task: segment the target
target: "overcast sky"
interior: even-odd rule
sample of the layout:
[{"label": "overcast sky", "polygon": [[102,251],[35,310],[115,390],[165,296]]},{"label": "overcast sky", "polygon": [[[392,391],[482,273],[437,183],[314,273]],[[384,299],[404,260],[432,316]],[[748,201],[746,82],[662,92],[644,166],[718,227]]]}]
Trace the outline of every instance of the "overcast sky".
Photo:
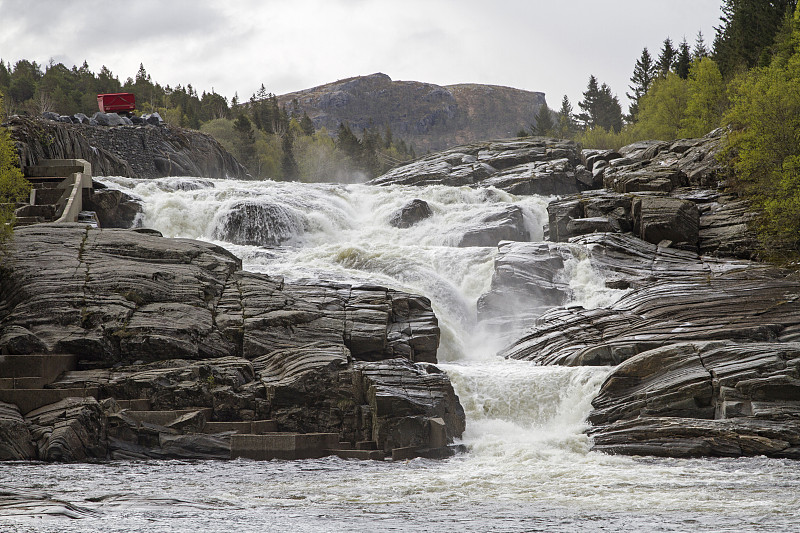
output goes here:
[{"label": "overcast sky", "polygon": [[656,57],[666,36],[677,44],[685,37],[691,45],[701,30],[708,45],[713,41],[714,27],[719,24],[721,0],[190,0],[0,0],[0,58],[12,64],[23,58],[46,65],[51,58],[70,67],[86,60],[94,73],[104,65],[122,80],[135,75],[141,62],[155,81],[173,86],[191,84],[200,92],[213,90],[229,98],[237,91],[241,99],[248,98],[263,83],[269,91],[280,95],[352,76],[383,72],[395,80],[414,80],[439,84],[484,83],[544,92],[551,107],[558,108],[563,95],[567,93],[576,109],[590,74],[609,85],[627,108],[626,93],[634,64],[645,45]]}]

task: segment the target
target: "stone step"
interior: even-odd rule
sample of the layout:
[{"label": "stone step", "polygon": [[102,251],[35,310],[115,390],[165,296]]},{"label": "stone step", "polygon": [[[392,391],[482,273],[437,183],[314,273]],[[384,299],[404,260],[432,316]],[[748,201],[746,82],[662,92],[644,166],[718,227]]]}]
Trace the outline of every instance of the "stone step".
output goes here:
[{"label": "stone step", "polygon": [[387,457],[383,451],[375,450],[365,450],[343,449],[337,449],[333,450],[327,450],[329,455],[335,455],[343,459],[375,460],[383,460]]},{"label": "stone step", "polygon": [[376,450],[378,449],[376,441],[360,441],[355,444],[355,449],[360,450]]},{"label": "stone step", "polygon": [[44,389],[39,388],[35,389],[10,389],[0,390],[0,401],[8,403],[16,404],[23,415],[41,407],[54,403],[69,397],[85,397],[92,396],[97,397],[99,393],[99,388]]},{"label": "stone step", "polygon": [[214,409],[197,407],[191,408],[171,410],[128,410],[124,413],[141,423],[148,423],[162,426],[166,426],[175,421],[181,416],[199,411],[205,414],[206,421],[211,418]]},{"label": "stone step", "polygon": [[119,400],[115,400],[118,406],[122,409],[132,410],[137,411],[150,411],[150,400],[145,398],[146,399],[137,399]]},{"label": "stone step", "polygon": [[258,421],[217,422],[207,422],[203,428],[204,433],[218,433],[234,431],[240,434],[249,434],[256,435],[277,432],[277,423],[273,420],[260,420]]},{"label": "stone step", "polygon": [[40,377],[18,377],[16,378],[10,377],[8,378],[0,378],[0,389],[41,389],[53,381],[49,379]]},{"label": "stone step", "polygon": [[231,436],[231,459],[244,458],[258,460],[267,460],[278,459],[291,460],[317,458],[330,455],[329,450],[337,448],[339,440],[339,435],[335,433],[308,433],[304,434],[292,433],[268,433],[261,435],[236,434]]},{"label": "stone step", "polygon": [[51,383],[65,371],[74,370],[77,366],[78,355],[70,354],[32,354],[30,355],[8,355],[0,356],[0,378],[38,377],[47,379],[47,383]]}]

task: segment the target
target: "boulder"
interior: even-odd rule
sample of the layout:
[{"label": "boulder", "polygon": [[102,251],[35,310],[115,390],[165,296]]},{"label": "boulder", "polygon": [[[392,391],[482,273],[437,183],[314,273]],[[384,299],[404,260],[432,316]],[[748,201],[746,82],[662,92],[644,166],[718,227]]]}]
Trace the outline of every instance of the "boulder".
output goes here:
[{"label": "boulder", "polygon": [[136,198],[120,190],[105,188],[95,181],[93,192],[85,206],[86,210],[95,211],[101,228],[130,228],[135,226],[138,218],[143,211],[142,203]]},{"label": "boulder", "polygon": [[677,198],[643,196],[635,198],[632,204],[633,228],[634,233],[646,242],[657,244],[663,241],[670,241],[674,243],[683,243],[691,247],[696,247],[699,240],[699,210],[693,202]]},{"label": "boulder", "polygon": [[522,209],[515,205],[509,205],[497,211],[484,216],[467,228],[455,244],[459,247],[481,246],[488,247],[496,246],[501,241],[530,241],[530,235],[525,225]]},{"label": "boulder", "polygon": [[265,247],[276,246],[288,241],[301,237],[304,231],[304,216],[290,207],[275,203],[243,201],[231,206],[228,212],[223,215],[215,230],[215,238],[236,244],[252,245]]},{"label": "boulder", "polygon": [[121,116],[116,113],[112,113],[96,112],[92,118],[101,126],[120,126],[125,125],[125,121]]},{"label": "boulder", "polygon": [[33,445],[33,439],[28,425],[20,413],[16,405],[0,402],[0,461],[32,460],[36,458],[36,450]]},{"label": "boulder", "polygon": [[536,137],[532,138],[496,141],[466,145],[426,156],[406,165],[402,165],[371,181],[375,185],[426,185],[439,184],[456,186],[493,187],[515,194],[539,194],[544,195],[571,194],[602,184],[593,182],[589,172],[581,164],[577,146],[574,142]]},{"label": "boulder", "polygon": [[46,461],[72,462],[95,458],[105,458],[107,452],[105,418],[102,408],[95,398],[67,398],[56,403],[34,410],[26,415],[26,421],[30,424],[31,434],[36,444],[38,459]]},{"label": "boulder", "polygon": [[395,227],[402,228],[408,228],[423,220],[433,216],[433,212],[426,201],[419,199],[413,199],[402,207],[390,217],[389,224]]}]

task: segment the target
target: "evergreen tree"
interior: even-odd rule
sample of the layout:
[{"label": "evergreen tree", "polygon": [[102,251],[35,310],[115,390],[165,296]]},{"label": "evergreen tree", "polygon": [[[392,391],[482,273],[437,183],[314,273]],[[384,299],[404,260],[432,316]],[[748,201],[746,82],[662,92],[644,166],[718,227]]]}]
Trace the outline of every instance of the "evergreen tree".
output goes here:
[{"label": "evergreen tree", "polygon": [[784,18],[794,12],[798,0],[723,0],[721,25],[715,28],[716,32],[713,55],[723,75],[727,77],[741,67],[751,68],[760,64],[767,65],[769,58],[769,49],[783,24]]},{"label": "evergreen tree", "polygon": [[[24,178],[19,166],[19,161],[15,145],[6,128],[0,128],[0,253],[3,246],[13,235],[14,211],[14,203],[26,198],[30,190],[30,184]],[[0,92],[0,111],[3,106],[3,98]]]},{"label": "evergreen tree", "polygon": [[532,128],[532,132],[536,135],[546,137],[552,134],[554,127],[554,123],[551,111],[545,102],[540,106],[535,118],[536,126]]},{"label": "evergreen tree", "polygon": [[630,79],[632,83],[629,87],[632,93],[625,93],[631,103],[627,120],[632,123],[636,123],[639,107],[639,102],[642,97],[647,91],[656,75],[656,66],[647,48],[645,46],[640,57],[636,62],[633,73]]},{"label": "evergreen tree", "polygon": [[557,115],[557,119],[555,128],[555,132],[558,137],[564,139],[568,139],[572,138],[575,132],[575,124],[573,114],[573,108],[567,95],[564,95],[562,101],[561,107]]},{"label": "evergreen tree", "polygon": [[709,56],[709,51],[705,43],[704,38],[702,31],[698,31],[698,32],[692,53],[692,59],[697,60]]},{"label": "evergreen tree", "polygon": [[299,176],[297,163],[294,154],[293,146],[294,142],[294,136],[292,128],[287,128],[281,136],[282,147],[283,155],[281,165],[283,175],[285,180],[296,180]]},{"label": "evergreen tree", "polygon": [[612,131],[617,133],[622,129],[623,121],[621,106],[617,97],[612,92],[610,87],[604,83],[600,89],[597,105],[597,125],[607,131]]},{"label": "evergreen tree", "polygon": [[679,46],[675,64],[675,71],[681,79],[688,79],[692,60],[690,48],[685,38],[684,39]]},{"label": "evergreen tree", "polygon": [[662,49],[659,56],[657,64],[658,73],[660,77],[666,77],[668,73],[673,70],[677,57],[677,53],[673,46],[670,38],[666,38],[663,43]]},{"label": "evergreen tree", "polygon": [[590,128],[594,127],[597,121],[597,107],[600,96],[600,91],[597,80],[593,75],[590,75],[586,90],[583,94],[583,100],[578,104],[582,112],[578,114],[577,118],[585,128]]},{"label": "evergreen tree", "polygon": [[304,111],[301,119],[299,123],[301,129],[304,135],[309,136],[313,135],[315,131],[313,122],[305,111]]}]

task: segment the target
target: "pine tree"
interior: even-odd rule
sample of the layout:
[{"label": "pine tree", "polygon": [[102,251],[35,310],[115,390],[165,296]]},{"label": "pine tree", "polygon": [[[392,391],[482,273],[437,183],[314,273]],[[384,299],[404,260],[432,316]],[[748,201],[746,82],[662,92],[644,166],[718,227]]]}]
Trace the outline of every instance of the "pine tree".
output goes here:
[{"label": "pine tree", "polygon": [[690,48],[685,38],[684,39],[679,46],[677,57],[675,63],[675,71],[681,79],[687,79],[689,75],[689,71],[691,67],[692,60]]},{"label": "pine tree", "polygon": [[313,122],[306,112],[304,111],[301,119],[299,123],[301,129],[304,135],[309,136],[314,134],[315,130]]},{"label": "pine tree", "polygon": [[673,70],[677,57],[676,51],[673,47],[672,42],[670,38],[666,38],[663,43],[662,49],[657,62],[658,73],[660,77],[666,77],[667,74]]},{"label": "pine tree", "polygon": [[600,91],[597,80],[593,75],[590,75],[586,90],[583,94],[583,100],[578,104],[582,112],[577,117],[585,128],[590,128],[594,127],[597,121],[597,105],[600,95]]},{"label": "pine tree", "polygon": [[293,146],[294,140],[294,135],[290,128],[289,128],[281,135],[282,150],[283,154],[281,164],[284,180],[295,180],[299,177],[298,165],[295,158]]},{"label": "pine tree", "polygon": [[545,137],[551,135],[554,128],[554,124],[551,111],[545,102],[540,106],[535,119],[535,127],[532,128],[532,132],[536,135]]},{"label": "pine tree", "polygon": [[709,51],[705,43],[704,38],[702,31],[699,31],[696,39],[694,47],[692,51],[692,60],[696,60],[704,58],[709,56]]},{"label": "pine tree", "polygon": [[617,133],[622,130],[623,120],[621,106],[616,95],[613,94],[610,86],[604,83],[600,88],[597,104],[597,120],[596,125],[607,131],[612,131]]},{"label": "pine tree", "polygon": [[640,57],[636,62],[633,73],[630,79],[632,83],[629,87],[632,93],[625,93],[631,103],[627,120],[632,123],[636,123],[637,119],[639,107],[639,102],[642,97],[647,91],[656,75],[656,66],[648,50],[645,46]]},{"label": "pine tree", "polygon": [[573,108],[567,95],[564,95],[561,106],[557,116],[556,129],[556,134],[559,138],[566,139],[572,138],[575,132],[575,124],[573,114]]},{"label": "pine tree", "polygon": [[722,24],[716,28],[713,56],[719,66],[723,76],[727,76],[741,67],[751,68],[760,64],[768,64],[769,50],[773,43],[776,35],[782,26],[784,18],[793,12],[797,5],[797,0],[724,0],[721,8],[723,15],[720,19]]}]

